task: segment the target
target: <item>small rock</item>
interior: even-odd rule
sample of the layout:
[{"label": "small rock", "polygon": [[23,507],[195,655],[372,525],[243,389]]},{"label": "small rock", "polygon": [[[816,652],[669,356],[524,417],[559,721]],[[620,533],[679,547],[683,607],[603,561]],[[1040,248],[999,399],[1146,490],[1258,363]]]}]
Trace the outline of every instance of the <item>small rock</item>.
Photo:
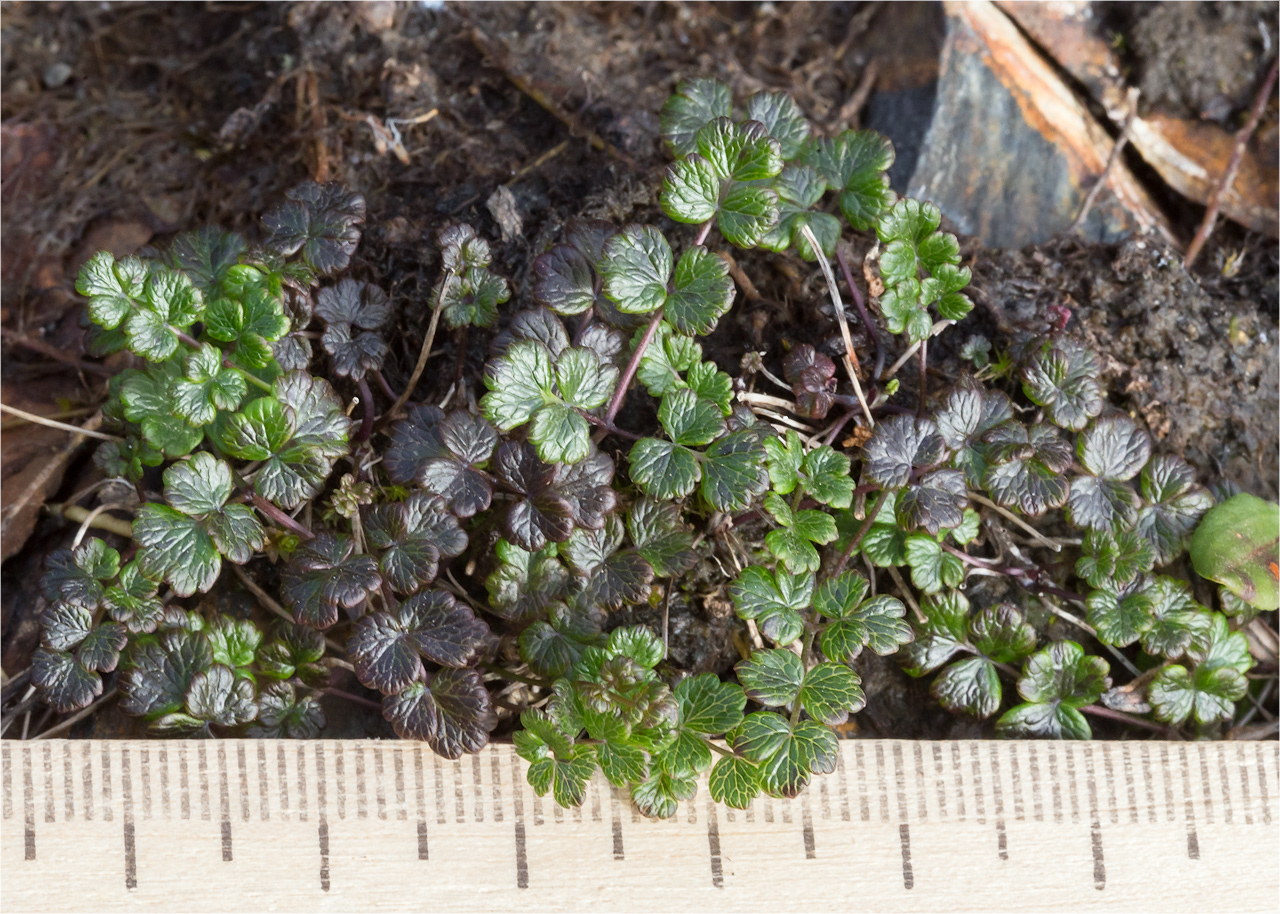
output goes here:
[{"label": "small rock", "polygon": [[516,200],[510,189],[504,185],[496,189],[489,197],[486,202],[486,207],[490,212],[499,225],[504,243],[509,243],[522,234],[523,226],[521,217],[517,209]]},{"label": "small rock", "polygon": [[43,73],[42,80],[47,89],[55,89],[65,85],[71,77],[73,73],[72,67],[64,62],[58,62],[49,66]]}]

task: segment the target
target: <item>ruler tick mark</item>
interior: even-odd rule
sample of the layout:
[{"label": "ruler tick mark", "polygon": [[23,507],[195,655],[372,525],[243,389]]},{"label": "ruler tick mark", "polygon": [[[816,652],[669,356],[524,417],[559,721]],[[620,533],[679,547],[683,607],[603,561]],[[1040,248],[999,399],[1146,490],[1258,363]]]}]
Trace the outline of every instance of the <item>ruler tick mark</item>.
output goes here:
[{"label": "ruler tick mark", "polygon": [[[801,795],[801,806],[802,840],[806,859],[815,859],[816,855],[814,830],[808,790]],[[714,811],[710,815],[715,816]]]},{"label": "ruler tick mark", "polygon": [[1144,784],[1149,820],[1154,825],[1158,820],[1152,772],[1150,762],[1149,744],[1143,743],[1141,747],[1141,758]]},{"label": "ruler tick mark", "polygon": [[[859,799],[860,816],[862,821],[869,821],[870,817],[869,800],[867,792],[866,770],[862,743],[858,742],[854,744],[855,761]],[[771,814],[768,821],[772,821]]]},{"label": "ruler tick mark", "polygon": [[257,773],[259,792],[260,820],[268,822],[270,818],[269,807],[269,799],[266,766],[267,762],[265,745],[259,741],[257,748]]},{"label": "ruler tick mark", "polygon": [[378,820],[386,820],[388,815],[386,794],[384,782],[384,752],[382,747],[377,747],[373,750],[374,756],[375,799]]},{"label": "ruler tick mark", "polygon": [[394,751],[394,779],[397,808],[397,819],[403,821],[407,819],[406,799],[402,748],[397,746]]},{"label": "ruler tick mark", "polygon": [[0,769],[2,769],[3,799],[3,819],[9,819],[14,816],[11,752],[9,742],[0,743]]},{"label": "ruler tick mark", "polygon": [[[126,889],[136,889],[137,882],[136,850],[132,792],[131,761],[127,745],[121,751],[121,788],[123,807],[123,840]],[[145,771],[146,762],[145,755],[141,764]]]},{"label": "ruler tick mark", "polygon": [[1219,771],[1222,791],[1225,821],[1229,824],[1233,824],[1233,811],[1230,793],[1230,780],[1225,757],[1225,751],[1216,746],[1217,750]]},{"label": "ruler tick mark", "polygon": [[140,749],[140,761],[139,765],[142,784],[143,806],[143,817],[148,820],[152,818],[152,803],[150,773],[150,764],[149,751],[146,746]]},{"label": "ruler tick mark", "polygon": [[[474,792],[474,821],[479,822],[484,822],[482,786],[482,775],[481,762],[478,755],[473,755],[471,759],[472,763],[472,776]],[[580,807],[574,807],[580,817],[581,814]]]},{"label": "ruler tick mark", "polygon": [[1134,774],[1129,742],[1125,741],[1121,745],[1124,773],[1129,811],[1129,820],[1131,824],[1137,824],[1139,820]]},{"label": "ruler tick mark", "polygon": [[964,821],[966,817],[963,784],[962,768],[959,743],[951,742],[951,751],[952,768],[954,773],[954,782],[956,790],[956,800],[957,814],[960,821]]},{"label": "ruler tick mark", "polygon": [[220,743],[217,752],[218,771],[219,775],[219,812],[221,828],[222,858],[225,863],[232,860],[230,809],[229,789],[225,747]]},{"label": "ruler tick mark", "polygon": [[53,775],[52,746],[46,742],[43,747],[44,794],[44,822],[51,823],[55,821],[55,810],[53,792]]},{"label": "ruler tick mark", "polygon": [[[345,819],[346,811],[346,795],[345,762],[343,748],[340,743],[335,743],[333,755],[335,782],[335,789],[337,801],[337,815],[340,820]],[[323,772],[319,776],[323,781]]]},{"label": "ruler tick mark", "polygon": [[330,890],[329,832],[327,821],[322,817],[318,825],[318,835],[319,851],[321,859],[320,872],[320,883],[322,891],[326,892]]},{"label": "ruler tick mark", "polygon": [[1027,743],[1028,759],[1028,768],[1031,781],[1033,810],[1035,821],[1044,822],[1044,814],[1043,801],[1041,792],[1037,748],[1035,743]]},{"label": "ruler tick mark", "polygon": [[[707,822],[710,866],[712,885],[721,890],[724,886],[723,867],[717,817],[717,811],[714,803],[708,798]],[[811,841],[812,836],[810,831],[809,836]]]},{"label": "ruler tick mark", "polygon": [[1245,765],[1244,752],[1244,747],[1241,743],[1237,748],[1237,757],[1241,779],[1241,797],[1244,809],[1245,822],[1248,826],[1254,824],[1250,795],[1249,778],[1249,772]]},{"label": "ruler tick mark", "polygon": [[883,747],[882,743],[877,742],[875,755],[876,760],[880,807],[880,818],[882,822],[890,822],[890,812],[887,792],[885,762]]},{"label": "ruler tick mark", "polygon": [[306,773],[306,754],[304,747],[300,745],[297,751],[297,781],[298,799],[297,804],[299,821],[306,821],[308,817],[308,805]]},{"label": "ruler tick mark", "polygon": [[82,755],[83,759],[82,771],[84,800],[84,817],[86,821],[92,821],[94,816],[93,779],[92,773],[91,746],[85,742]]},{"label": "ruler tick mark", "polygon": [[948,818],[945,783],[943,775],[944,770],[941,747],[937,742],[932,745],[932,752],[934,763],[934,771],[940,817],[943,821]]},{"label": "ruler tick mark", "polygon": [[366,764],[366,754],[364,746],[359,746],[354,749],[355,757],[355,773],[357,796],[357,819],[366,819],[368,815],[367,779]]},{"label": "ruler tick mark", "polygon": [[419,820],[417,824],[417,836],[418,860],[429,860],[428,830],[426,821]]},{"label": "ruler tick mark", "polygon": [[242,821],[249,822],[250,814],[250,803],[248,789],[248,777],[246,751],[245,745],[242,743],[237,746],[237,769],[239,781],[238,788]]},{"label": "ruler tick mark", "polygon": [[610,784],[610,799],[611,815],[612,845],[613,859],[618,860],[624,860],[624,854],[622,824],[620,812],[620,799],[617,785]]},{"label": "ruler tick mark", "polygon": [[984,825],[986,819],[985,800],[979,755],[978,743],[972,741],[970,744],[974,799],[978,824]]},{"label": "ruler tick mark", "polygon": [[524,814],[522,778],[518,756],[512,753],[511,760],[513,799],[514,831],[516,858],[517,888],[528,888],[529,881]]},{"label": "ruler tick mark", "polygon": [[1119,824],[1119,812],[1117,802],[1112,755],[1113,743],[1098,744],[1103,755],[1105,776],[1107,780],[1108,792],[1108,809],[1111,824]]},{"label": "ruler tick mark", "polygon": [[849,800],[847,767],[844,762],[844,753],[840,751],[837,755],[837,763],[841,816],[841,820],[847,822],[851,820]]},{"label": "ruler tick mark", "polygon": [[909,825],[905,823],[899,825],[899,831],[902,860],[902,872],[904,889],[911,890],[914,886],[914,877],[911,856]]},{"label": "ruler tick mark", "polygon": [[998,753],[991,748],[990,744],[985,744],[989,753],[989,758],[992,781],[992,789],[996,820],[997,843],[998,857],[1003,860],[1008,860],[1007,839],[1002,781],[998,758]]},{"label": "ruler tick mark", "polygon": [[[64,809],[64,821],[72,821],[74,817],[74,769],[71,744],[66,742],[63,747],[63,757],[64,767],[63,771]],[[166,819],[167,817],[167,797],[166,799]],[[6,767],[6,779],[9,773]]]},{"label": "ruler tick mark", "polygon": [[503,822],[503,812],[501,788],[501,768],[498,753],[494,753],[491,757],[492,791],[492,798],[494,814],[494,822]]},{"label": "ruler tick mark", "polygon": [[1212,824],[1214,820],[1213,815],[1213,807],[1207,755],[1205,746],[1202,742],[1198,748],[1198,753],[1202,786],[1204,815],[1206,823]]},{"label": "ruler tick mark", "polygon": [[1094,888],[1098,891],[1104,890],[1106,886],[1106,876],[1102,840],[1101,825],[1095,820],[1091,826],[1091,841],[1093,861],[1093,868]]},{"label": "ruler tick mark", "polygon": [[1057,748],[1050,744],[1046,749],[1049,756],[1049,772],[1052,789],[1053,805],[1054,824],[1061,824],[1063,820],[1063,810],[1057,759]]},{"label": "ruler tick mark", "polygon": [[25,745],[22,749],[24,842],[24,860],[31,861],[36,860],[36,846],[34,804],[34,793],[32,769],[31,748]]},{"label": "ruler tick mark", "polygon": [[[1187,838],[1188,858],[1193,859],[1199,859],[1198,837],[1196,829],[1194,807],[1191,787],[1187,772],[1188,759],[1185,745],[1179,747],[1179,759],[1181,763],[1184,800],[1184,810]],[[1167,756],[1161,749],[1164,756],[1166,778],[1171,777],[1167,762]]]},{"label": "ruler tick mark", "polygon": [[913,746],[916,778],[916,789],[918,809],[918,815],[921,822],[927,821],[927,800],[925,786],[925,777],[923,763],[923,753],[920,743],[916,742]]},{"label": "ruler tick mark", "polygon": [[431,758],[431,764],[433,771],[435,800],[437,815],[437,824],[443,825],[446,821],[446,817],[444,805],[444,795],[443,776],[439,758],[433,754]]},{"label": "ruler tick mark", "polygon": [[1260,745],[1256,751],[1259,794],[1261,801],[1262,817],[1264,824],[1270,824],[1272,820],[1267,782],[1267,774],[1265,764],[1265,749]]},{"label": "ruler tick mark", "polygon": [[113,815],[110,749],[108,745],[104,745],[101,756],[102,770],[102,800],[103,804],[102,815],[104,821],[113,821]]}]

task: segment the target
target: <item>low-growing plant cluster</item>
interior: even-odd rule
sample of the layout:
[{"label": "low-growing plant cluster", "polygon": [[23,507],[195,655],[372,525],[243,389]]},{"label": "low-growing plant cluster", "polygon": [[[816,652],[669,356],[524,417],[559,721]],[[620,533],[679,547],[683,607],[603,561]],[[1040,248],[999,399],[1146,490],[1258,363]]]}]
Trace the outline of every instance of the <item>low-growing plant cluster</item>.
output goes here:
[{"label": "low-growing plant cluster", "polygon": [[[511,292],[473,228],[452,224],[437,236],[442,261],[420,359],[402,395],[383,376],[393,304],[378,286],[346,275],[365,215],[363,198],[332,185],[304,184],[265,216],[261,244],[211,228],[179,236],[166,251],[119,259],[99,252],[81,270],[94,356],[127,350],[135,358],[111,381],[97,466],[137,487],[131,539],[118,550],[81,530],[73,548],[51,555],[42,588],[49,601],[32,677],[45,701],[62,713],[90,706],[114,670],[123,708],[165,734],[312,737],[325,727],[319,698],[340,666],[377,694],[394,731],[452,759],[484,747],[502,714],[520,716],[513,738],[536,791],[576,805],[597,768],[651,816],[670,816],[708,768],[713,799],[741,807],[761,792],[789,797],[836,764],[837,731],[866,701],[856,665],[863,651],[897,656],[949,711],[997,721],[1000,735],[1089,738],[1089,714],[1208,734],[1232,718],[1252,663],[1241,623],[1276,606],[1273,507],[1241,495],[1212,510],[1222,534],[1207,538],[1196,566],[1223,586],[1217,610],[1201,605],[1175,569],[1214,499],[1179,456],[1155,454],[1146,431],[1107,404],[1098,358],[1056,316],[997,350],[975,335],[963,349],[975,370],[937,390],[927,370],[930,341],[970,312],[970,271],[931,203],[895,197],[886,175],[894,148],[872,130],[818,137],[789,95],[763,91],[736,110],[726,85],[697,79],[682,84],[661,112],[662,132],[675,159],[661,187],[662,212],[697,238],[649,225],[578,222],[534,263],[533,306],[500,321]],[[810,343],[745,357],[738,379],[705,356],[701,343],[735,304],[734,262],[707,244],[718,235],[725,245],[794,253],[823,271],[843,345],[835,359]],[[661,633],[612,621],[622,607],[666,605],[689,571],[738,528],[722,585],[752,644],[730,675],[674,675]],[[441,406],[411,401],[443,319],[448,328],[495,329],[479,402],[452,393]],[[214,589],[228,565],[275,624],[218,614],[193,597]],[[860,286],[839,243],[849,230],[875,242]],[[629,393],[656,403],[656,426],[627,429],[645,410],[622,411]],[[912,404],[894,373],[912,355],[921,365]],[[1003,578],[1007,599],[979,601],[978,578]],[[1067,621],[1078,640],[1050,639],[1046,620]],[[831,260],[837,260],[854,308],[847,316]],[[906,352],[885,368],[896,337]]]}]

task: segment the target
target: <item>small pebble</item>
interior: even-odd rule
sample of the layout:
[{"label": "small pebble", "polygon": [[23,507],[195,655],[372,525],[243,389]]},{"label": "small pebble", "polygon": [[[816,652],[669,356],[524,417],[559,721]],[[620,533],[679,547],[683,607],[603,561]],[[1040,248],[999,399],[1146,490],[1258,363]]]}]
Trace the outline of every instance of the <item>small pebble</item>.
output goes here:
[{"label": "small pebble", "polygon": [[63,62],[58,62],[49,66],[44,72],[42,79],[46,87],[50,89],[55,89],[65,85],[72,75],[73,71],[71,66]]}]

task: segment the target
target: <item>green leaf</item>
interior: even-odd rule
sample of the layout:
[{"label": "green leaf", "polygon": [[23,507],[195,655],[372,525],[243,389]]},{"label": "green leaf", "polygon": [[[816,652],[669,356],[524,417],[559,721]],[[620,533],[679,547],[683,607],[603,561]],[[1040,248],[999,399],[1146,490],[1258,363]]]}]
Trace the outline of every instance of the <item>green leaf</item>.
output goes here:
[{"label": "green leaf", "polygon": [[245,266],[231,269],[248,271],[248,282],[238,282],[239,294],[219,295],[210,299],[204,315],[206,333],[212,339],[235,344],[232,358],[237,364],[252,368],[263,368],[269,364],[272,354],[271,344],[281,340],[290,331],[291,323],[285,313],[280,295],[269,288],[266,277],[254,268]]},{"label": "green leaf", "polygon": [[702,469],[695,456],[688,448],[657,439],[645,438],[636,442],[629,455],[630,475],[633,482],[649,495],[662,499],[682,498],[692,492],[702,476]]},{"label": "green leaf", "polygon": [[688,527],[681,522],[679,508],[675,504],[642,497],[632,506],[627,519],[627,528],[633,543],[658,577],[673,577],[689,569],[698,559],[692,547],[692,535]]},{"label": "green leaf", "polygon": [[[665,321],[661,321],[650,344],[643,353],[636,376],[652,396],[660,397],[675,389],[690,386],[680,376],[682,372],[691,372],[694,366],[701,364],[702,347],[689,337],[678,333]],[[633,343],[633,348],[638,342],[644,331],[637,331]]]},{"label": "green leaf", "polygon": [[328,668],[319,663],[325,654],[326,647],[323,635],[314,629],[281,619],[277,624],[272,640],[258,652],[258,664],[262,674],[274,679],[285,680],[296,677],[313,686],[327,682],[329,674]]},{"label": "green leaf", "polygon": [[716,510],[729,512],[745,510],[758,497],[768,490],[768,475],[766,467],[766,453],[758,435],[751,429],[743,429],[731,433],[715,442],[706,452],[702,468],[701,492],[705,500]]},{"label": "green leaf", "polygon": [[820,558],[812,543],[827,544],[838,536],[834,519],[824,512],[813,510],[801,510],[793,513],[785,501],[779,495],[770,495],[765,500],[765,507],[781,525],[782,529],[772,531],[766,535],[766,542],[771,552],[783,562],[790,573],[816,572],[820,564]]},{"label": "green leaf", "polygon": [[795,701],[805,680],[805,672],[800,658],[789,650],[780,648],[753,652],[750,658],[736,665],[735,671],[746,697],[768,707],[787,707]]},{"label": "green leaf", "polygon": [[317,297],[315,312],[327,325],[321,339],[322,346],[332,357],[334,369],[338,374],[358,381],[369,372],[380,370],[390,348],[380,331],[390,318],[389,299],[379,287],[347,277],[334,286],[321,289]]},{"label": "green leaf", "polygon": [[139,561],[135,560],[121,569],[118,583],[106,589],[102,602],[112,620],[125,625],[130,634],[136,634],[154,631],[164,611],[163,604],[159,598],[157,585],[142,574]]},{"label": "green leaf", "polygon": [[935,537],[941,530],[959,526],[964,521],[964,511],[968,504],[967,489],[963,473],[959,470],[941,469],[920,476],[917,482],[910,484],[899,493],[896,504],[896,515],[900,525],[907,530],[923,528]]},{"label": "green leaf", "polygon": [[144,294],[144,286],[147,275],[147,266],[138,257],[129,257],[117,261],[109,251],[98,251],[81,268],[76,284],[77,293],[90,299],[87,309],[90,320],[107,330],[115,329],[139,306]]},{"label": "green leaf", "polygon": [[619,311],[629,314],[646,314],[663,305],[667,298],[667,285],[673,272],[673,257],[671,249],[664,236],[653,226],[630,225],[608,240],[604,247],[601,271],[604,282],[604,294],[617,305]]},{"label": "green leaf", "polygon": [[186,696],[186,711],[191,718],[206,724],[215,724],[226,727],[236,726],[252,720],[257,714],[254,686],[247,679],[237,678],[231,669],[221,664],[216,664],[197,673],[192,677]]},{"label": "green leaf", "polygon": [[1107,585],[1090,593],[1087,598],[1087,619],[1097,632],[1100,641],[1119,647],[1127,646],[1135,641],[1152,626],[1154,620],[1151,615],[1153,600],[1147,591],[1151,581],[1144,575],[1125,585]]},{"label": "green leaf", "polygon": [[764,440],[763,445],[767,455],[768,469],[773,491],[781,495],[791,494],[800,482],[800,470],[804,457],[803,445],[799,436],[794,430],[788,430],[784,437],[771,437]]},{"label": "green leaf", "polygon": [[1242,492],[1211,508],[1204,516],[1191,539],[1190,552],[1193,565],[1198,574],[1223,585],[1242,600],[1264,611],[1273,611],[1280,606],[1280,506]]},{"label": "green leaf", "polygon": [[276,682],[268,685],[260,692],[257,722],[247,731],[251,737],[273,739],[316,739],[326,723],[324,712],[315,695],[300,694],[292,682]]},{"label": "green leaf", "polygon": [[984,484],[995,501],[1007,508],[1019,508],[1025,513],[1034,517],[1066,503],[1070,486],[1062,474],[1071,463],[1070,447],[1051,426],[1037,424],[1028,429],[1011,422],[994,427],[985,437],[989,445],[988,458],[990,462],[984,478]]},{"label": "green leaf", "polygon": [[777,140],[781,157],[788,161],[796,157],[804,145],[810,131],[810,126],[802,111],[790,94],[783,92],[759,92],[748,98],[745,109],[745,119],[762,123],[770,136]]},{"label": "green leaf", "polygon": [[741,247],[753,247],[776,222],[778,217],[778,196],[773,190],[747,183],[773,178],[782,170],[779,142],[768,136],[766,128],[758,122],[734,123],[726,117],[718,117],[701,128],[695,138],[696,151],[670,166],[659,198],[665,213],[678,222],[699,223],[715,217],[721,232],[730,242]]},{"label": "green leaf", "polygon": [[786,720],[771,712],[758,712],[747,716],[742,726],[734,733],[733,748],[748,760],[759,762],[763,789],[767,792],[778,797],[794,797],[804,788],[811,773],[830,773],[835,767],[839,747],[834,732],[816,721],[803,721],[792,727]]},{"label": "green leaf", "polygon": [[281,600],[292,611],[298,623],[321,629],[334,625],[338,618],[338,608],[352,609],[382,585],[374,559],[367,555],[353,554],[356,543],[348,536],[323,533],[296,551],[281,573]]},{"label": "green leaf", "polygon": [[174,388],[178,380],[176,363],[165,363],[147,367],[147,371],[126,372],[120,387],[120,398],[123,404],[125,417],[140,424],[144,437],[149,445],[170,458],[185,456],[203,440],[203,432],[181,417],[172,414],[175,403]]},{"label": "green leaf", "polygon": [[1022,371],[1023,391],[1032,402],[1044,408],[1050,421],[1066,430],[1079,431],[1101,412],[1104,402],[1103,392],[1099,380],[1101,365],[1096,354],[1072,338],[1062,336],[1035,354]]},{"label": "green leaf", "polygon": [[239,620],[224,616],[217,616],[212,621],[207,630],[214,661],[235,670],[249,666],[253,663],[262,640],[262,633],[249,620]]},{"label": "green leaf", "polygon": [[1017,706],[1001,717],[997,724],[997,733],[1004,736],[1031,736],[1057,738],[1089,739],[1091,731],[1079,708],[1097,701],[1111,685],[1108,664],[1100,658],[1088,656],[1078,644],[1068,641],[1054,643],[1033,655],[1024,663],[1023,676],[1018,683],[1018,690],[1025,703]]},{"label": "green leaf", "polygon": [[1211,616],[1193,599],[1188,583],[1165,576],[1156,576],[1146,590],[1152,601],[1150,609],[1153,623],[1142,636],[1142,649],[1152,655],[1162,655],[1169,659],[1177,659],[1195,644],[1207,644],[1210,638]]},{"label": "green leaf", "polygon": [[1134,530],[1150,543],[1154,551],[1156,564],[1163,565],[1178,557],[1187,547],[1191,534],[1206,511],[1213,507],[1213,497],[1202,487],[1197,484],[1194,471],[1181,457],[1162,455],[1154,458],[1143,468],[1140,480],[1143,497],[1148,503],[1139,509]]},{"label": "green leaf", "polygon": [[779,216],[777,223],[760,239],[759,246],[780,253],[792,246],[805,261],[815,261],[818,256],[802,230],[807,226],[816,238],[823,254],[828,258],[834,257],[836,243],[840,236],[840,223],[833,215],[812,210],[826,190],[826,182],[809,166],[787,164],[775,180],[774,189],[778,195]]},{"label": "green leaf", "polygon": [[442,308],[446,324],[453,329],[465,326],[492,327],[498,317],[498,305],[508,301],[511,293],[507,281],[481,266],[472,266],[457,274],[443,279],[437,290],[437,300],[434,306]]},{"label": "green leaf", "polygon": [[798,697],[806,713],[817,721],[832,726],[842,724],[847,721],[849,714],[858,712],[865,706],[866,700],[859,675],[842,663],[824,662],[816,665],[806,673]]},{"label": "green leaf", "polygon": [[804,458],[801,474],[804,491],[816,500],[835,508],[847,508],[852,502],[854,483],[850,475],[850,459],[825,444],[808,452]]},{"label": "green leaf", "polygon": [[702,399],[692,390],[686,388],[672,391],[664,395],[658,412],[659,419],[669,438],[677,445],[692,446],[706,445],[724,433],[725,425],[719,409],[714,403]]},{"label": "green leaf", "polygon": [[491,250],[486,240],[477,235],[473,227],[467,224],[453,224],[445,227],[437,233],[437,243],[441,252],[443,268],[449,272],[457,273],[469,268],[485,268],[491,263]]},{"label": "green leaf", "polygon": [[719,318],[729,311],[733,303],[735,290],[727,262],[700,246],[685,250],[677,263],[671,279],[671,288],[666,298],[664,317],[677,331],[691,335],[706,335],[712,332]]},{"label": "green leaf", "polygon": [[569,574],[558,559],[556,546],[552,545],[537,553],[531,553],[500,538],[494,547],[499,563],[497,567],[486,579],[485,585],[489,598],[489,607],[500,617],[513,621],[522,621],[539,614],[562,596],[569,581]]},{"label": "green leaf", "polygon": [[708,79],[683,80],[661,109],[660,122],[662,135],[673,155],[680,157],[694,151],[696,135],[707,123],[719,117],[727,117],[731,115],[732,99],[729,88],[718,80]]},{"label": "green leaf", "polygon": [[614,786],[624,786],[644,780],[648,775],[648,767],[645,753],[639,747],[609,742],[603,742],[596,747],[597,760],[604,775]]},{"label": "green leaf", "polygon": [[858,231],[869,231],[883,213],[895,202],[896,196],[890,188],[886,172],[892,166],[895,156],[894,148],[887,138],[872,130],[854,131],[846,130],[834,138],[811,139],[800,154],[800,161],[813,167],[826,181],[829,186],[840,192],[840,207],[848,223]]},{"label": "green leaf", "polygon": [[212,422],[218,410],[235,410],[247,392],[247,384],[240,372],[233,369],[223,369],[221,362],[221,351],[206,343],[185,361],[184,378],[173,384],[173,412],[198,427]]},{"label": "green leaf", "polygon": [[931,686],[931,693],[945,709],[954,713],[967,713],[984,720],[998,710],[1002,697],[999,675],[994,665],[982,657],[973,657],[950,664],[938,674]]},{"label": "green leaf", "polygon": [[477,753],[488,741],[488,735],[498,722],[489,695],[477,671],[445,668],[431,676],[429,684],[414,683],[398,694],[383,698],[383,714],[401,738],[426,741],[436,754],[449,759],[458,759],[464,752]]},{"label": "green leaf", "polygon": [[747,809],[761,790],[760,774],[758,767],[750,761],[735,756],[718,758],[710,773],[708,787],[711,797],[714,801],[736,809]]},{"label": "green leaf", "polygon": [[104,582],[113,579],[120,570],[120,554],[97,537],[88,539],[73,550],[58,550],[50,554],[46,560],[44,574],[39,581],[45,599],[70,603],[91,611],[97,608],[104,595]]},{"label": "green leaf", "polygon": [[803,631],[803,622],[800,613],[811,605],[814,588],[813,574],[792,575],[780,569],[773,573],[759,566],[750,566],[728,588],[739,618],[757,620],[762,634],[778,645],[785,646],[798,638]]},{"label": "green leaf", "polygon": [[967,643],[969,602],[963,594],[953,591],[934,597],[925,597],[920,604],[926,620],[916,626],[915,639],[903,647],[904,667],[910,675],[918,677],[936,669],[946,662]]},{"label": "green leaf", "polygon": [[532,341],[522,340],[511,345],[503,356],[487,363],[484,380],[489,391],[482,399],[481,404],[486,418],[500,429],[506,431],[522,425],[531,419],[535,411],[546,403],[548,394],[554,390],[555,378],[551,354],[543,344]]},{"label": "green leaf", "polygon": [[435,579],[440,556],[454,557],[461,554],[467,546],[467,536],[441,498],[417,491],[403,500],[368,509],[365,513],[365,531],[370,549],[379,553],[379,568],[383,577],[397,593],[413,594]]},{"label": "green leaf", "polygon": [[905,542],[906,560],[911,569],[912,583],[926,594],[936,594],[945,589],[955,589],[964,580],[965,570],[960,558],[943,551],[941,544],[931,536],[916,534],[908,537]]},{"label": "green leaf", "polygon": [[703,399],[715,403],[725,417],[732,413],[731,402],[733,398],[733,382],[727,373],[720,371],[713,362],[698,362],[689,368],[686,380],[688,387]]},{"label": "green leaf", "polygon": [[1143,572],[1151,570],[1155,556],[1150,544],[1132,531],[1124,530],[1117,532],[1090,530],[1084,536],[1081,556],[1076,565],[1076,572],[1094,588],[1104,587],[1109,582],[1120,585],[1130,583]]},{"label": "green leaf", "polygon": [[654,818],[669,818],[676,813],[679,800],[687,800],[692,798],[696,791],[696,779],[691,776],[674,775],[662,773],[652,777],[632,789],[632,799],[642,814]]},{"label": "green leaf", "polygon": [[704,673],[684,678],[674,689],[673,693],[679,706],[681,727],[693,732],[710,736],[726,733],[742,723],[746,699],[743,690],[731,683],[722,682],[715,673]]},{"label": "green leaf", "polygon": [[415,595],[393,609],[364,616],[357,620],[348,642],[348,651],[360,682],[387,694],[396,694],[424,676],[423,659],[448,667],[464,667],[471,663],[489,635],[489,627],[477,619],[468,605],[459,603],[447,592],[433,590]]},{"label": "green leaf", "polygon": [[1013,414],[1012,404],[1006,394],[999,391],[987,391],[975,386],[959,386],[951,391],[934,415],[940,433],[947,447],[954,451],[951,465],[964,471],[968,484],[972,487],[980,486],[987,468],[987,453],[989,449],[982,437],[992,429],[1011,419]]},{"label": "green leaf", "polygon": [[123,326],[130,351],[152,362],[165,361],[178,351],[179,343],[174,330],[184,330],[202,317],[203,301],[199,292],[185,274],[157,267],[147,276],[140,305],[125,320]]},{"label": "green leaf", "polygon": [[864,475],[869,481],[888,489],[898,489],[908,484],[913,469],[925,469],[936,465],[946,458],[946,449],[937,427],[931,420],[895,415],[877,424],[875,432],[863,448]]},{"label": "green leaf", "polygon": [[102,694],[103,684],[99,674],[82,666],[71,654],[59,651],[52,651],[42,647],[36,649],[31,658],[31,682],[37,688],[41,699],[60,713],[69,713],[88,707],[98,695]]},{"label": "green leaf", "polygon": [[244,238],[236,233],[224,232],[212,225],[195,230],[181,233],[173,241],[167,253],[170,266],[187,274],[206,298],[211,298],[219,292],[233,268],[239,266],[239,257],[248,248]]},{"label": "green leaf", "polygon": [[266,543],[264,530],[250,509],[242,505],[225,505],[232,488],[230,467],[210,454],[202,452],[164,471],[165,496],[170,505],[145,504],[140,508],[134,522],[134,539],[142,548],[141,569],[147,576],[168,581],[179,596],[188,596],[197,590],[205,592],[211,588],[220,571],[222,554],[239,565],[245,562]]},{"label": "green leaf", "polygon": [[360,238],[359,224],[364,222],[366,208],[363,196],[347,190],[337,183],[321,184],[308,180],[286,192],[287,201],[268,212],[262,220],[269,233],[268,244],[282,255],[287,257],[300,252],[304,261],[318,273],[329,275],[346,269]]},{"label": "green leaf", "polygon": [[865,578],[855,572],[847,571],[834,578],[827,579],[818,587],[813,604],[816,611],[832,621],[823,630],[820,643],[824,656],[839,662],[851,662],[867,646],[881,656],[895,653],[901,645],[909,643],[913,637],[911,630],[904,620],[905,608],[897,598],[884,594],[864,600],[869,587]]},{"label": "green leaf", "polygon": [[703,737],[691,731],[680,730],[673,741],[653,756],[654,767],[663,773],[679,779],[694,778],[712,765],[712,751]]}]

